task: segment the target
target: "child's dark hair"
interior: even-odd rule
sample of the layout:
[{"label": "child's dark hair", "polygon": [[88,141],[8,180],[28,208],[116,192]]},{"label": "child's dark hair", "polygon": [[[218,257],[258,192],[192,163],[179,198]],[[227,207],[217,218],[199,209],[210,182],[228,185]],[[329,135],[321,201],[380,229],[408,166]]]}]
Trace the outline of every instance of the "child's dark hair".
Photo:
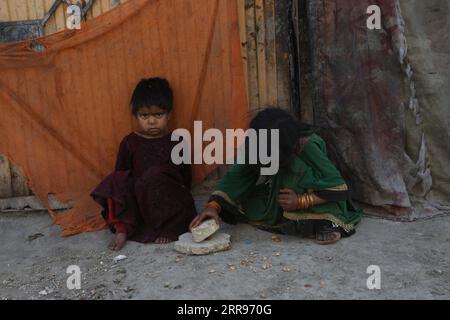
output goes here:
[{"label": "child's dark hair", "polygon": [[147,79],[142,79],[137,85],[133,93],[130,104],[131,104],[133,114],[136,115],[139,109],[144,107],[157,106],[161,108],[166,110],[168,113],[171,112],[173,105],[173,93],[168,81],[166,79],[158,78],[151,78]]},{"label": "child's dark hair", "polygon": [[[295,147],[298,142],[300,137],[308,136],[312,134],[317,128],[311,125],[303,123],[294,118],[290,113],[280,108],[274,107],[267,107],[258,113],[251,121],[249,127],[257,131],[260,129],[279,129],[279,152],[280,168],[286,167],[290,162],[294,153]],[[274,151],[270,150],[270,140],[268,142],[268,149],[270,153]],[[270,139],[270,133],[268,135],[268,139]]]}]

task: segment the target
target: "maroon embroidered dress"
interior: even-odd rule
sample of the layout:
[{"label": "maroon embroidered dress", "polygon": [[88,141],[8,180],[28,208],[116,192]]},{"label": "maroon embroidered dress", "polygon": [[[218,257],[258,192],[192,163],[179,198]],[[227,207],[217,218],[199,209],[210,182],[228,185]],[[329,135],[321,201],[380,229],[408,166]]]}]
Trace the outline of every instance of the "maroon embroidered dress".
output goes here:
[{"label": "maroon embroidered dress", "polygon": [[171,240],[177,240],[179,235],[188,231],[189,224],[196,215],[195,205],[190,190],[192,175],[190,165],[174,165],[171,160],[171,151],[177,142],[172,142],[170,133],[162,138],[150,139],[131,133],[123,139],[120,144],[115,171],[105,178],[91,194],[94,200],[103,207],[102,214],[113,233],[125,227],[128,240],[146,243],[153,242],[159,237],[165,237]]}]

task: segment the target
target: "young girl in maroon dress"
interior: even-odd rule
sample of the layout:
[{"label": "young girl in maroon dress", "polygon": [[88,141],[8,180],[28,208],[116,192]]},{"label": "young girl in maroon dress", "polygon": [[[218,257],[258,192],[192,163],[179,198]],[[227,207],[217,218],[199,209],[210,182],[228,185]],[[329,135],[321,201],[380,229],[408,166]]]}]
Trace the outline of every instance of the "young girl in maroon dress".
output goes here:
[{"label": "young girl in maroon dress", "polygon": [[113,250],[120,250],[127,240],[131,240],[144,243],[152,242],[159,243],[166,243],[176,240],[180,234],[187,232],[190,221],[197,215],[193,199],[190,192],[191,178],[191,165],[175,165],[171,160],[171,151],[177,142],[172,142],[168,127],[173,101],[172,91],[167,80],[158,78],[142,79],[135,89],[131,101],[132,111],[137,121],[139,130],[131,133],[124,138],[120,144],[116,163],[115,171],[105,178],[90,195],[103,207],[103,215],[115,237],[109,247]]}]

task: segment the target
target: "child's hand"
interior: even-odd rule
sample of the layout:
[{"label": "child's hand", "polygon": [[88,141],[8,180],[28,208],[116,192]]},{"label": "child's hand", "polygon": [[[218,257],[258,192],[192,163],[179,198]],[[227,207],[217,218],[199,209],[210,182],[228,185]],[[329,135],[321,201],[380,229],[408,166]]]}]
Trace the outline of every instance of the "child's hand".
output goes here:
[{"label": "child's hand", "polygon": [[285,210],[283,211],[293,211],[297,209],[297,195],[293,190],[289,189],[280,189],[279,198],[279,202],[280,206]]},{"label": "child's hand", "polygon": [[199,225],[205,220],[210,219],[214,219],[218,225],[219,223],[220,225],[220,220],[218,210],[210,206],[207,206],[202,212],[202,213],[195,218],[194,218],[189,227],[190,231],[191,230]]}]

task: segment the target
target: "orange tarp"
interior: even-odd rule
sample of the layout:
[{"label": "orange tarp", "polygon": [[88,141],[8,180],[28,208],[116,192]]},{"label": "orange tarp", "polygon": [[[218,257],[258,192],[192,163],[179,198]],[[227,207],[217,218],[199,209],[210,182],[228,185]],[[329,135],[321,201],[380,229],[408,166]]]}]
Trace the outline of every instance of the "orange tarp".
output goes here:
[{"label": "orange tarp", "polygon": [[[221,129],[243,127],[246,120],[247,107],[243,69],[241,62],[236,0],[135,0],[129,1],[98,17],[82,24],[81,30],[68,30],[31,41],[0,45],[0,151],[23,168],[29,179],[32,190],[46,203],[48,193],[54,193],[63,202],[72,201],[76,207],[63,215],[52,215],[56,224],[61,224],[64,236],[86,231],[98,230],[105,226],[100,214],[100,208],[89,198],[89,192],[113,169],[119,141],[133,129],[134,123],[130,112],[129,101],[134,87],[141,78],[159,76],[168,78],[176,95],[172,127],[192,129],[194,120],[202,120],[204,128],[213,127]],[[211,171],[212,166],[194,166],[194,181],[199,182]],[[45,51],[35,50],[44,45]]]}]

